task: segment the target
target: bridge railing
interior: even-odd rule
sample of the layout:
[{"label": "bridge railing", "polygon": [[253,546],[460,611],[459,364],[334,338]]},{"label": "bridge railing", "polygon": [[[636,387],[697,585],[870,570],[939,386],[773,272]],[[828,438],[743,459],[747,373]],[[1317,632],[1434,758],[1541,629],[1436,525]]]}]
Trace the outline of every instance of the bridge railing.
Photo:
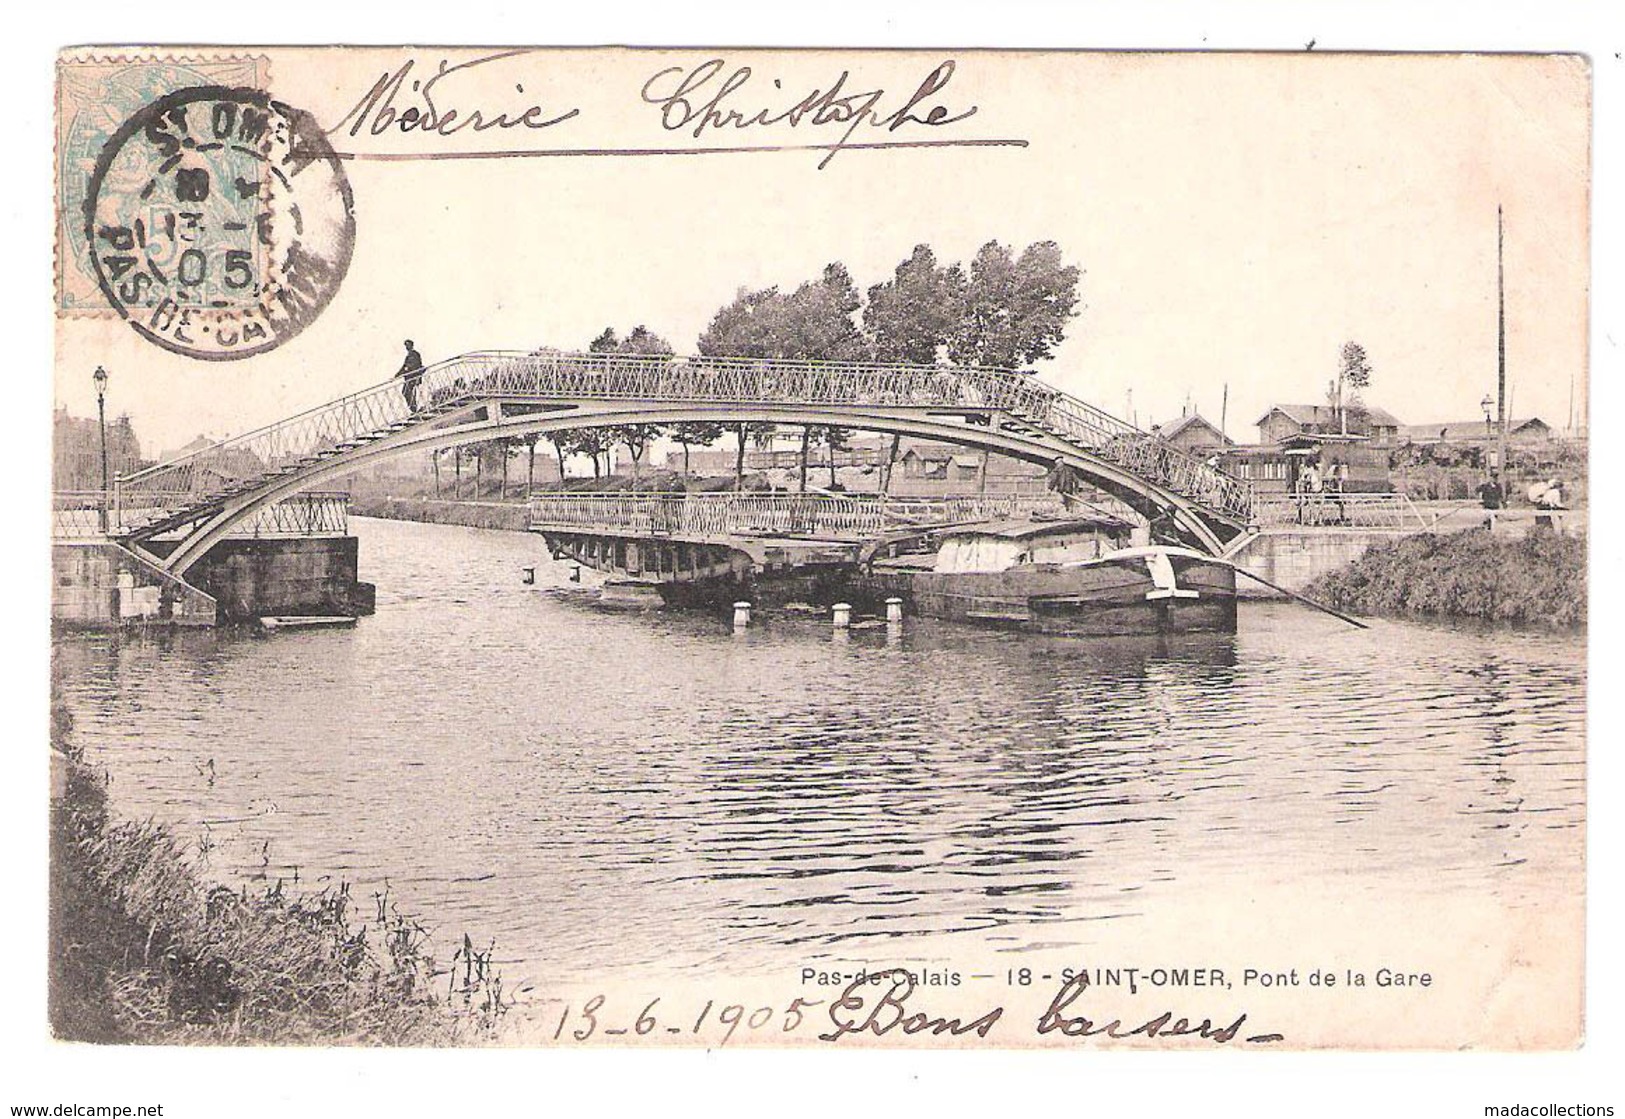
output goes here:
[{"label": "bridge railing", "polygon": [[[310,537],[347,535],[348,529],[349,495],[345,493],[306,491],[267,506],[232,530],[231,537]],[[108,501],[107,496],[99,491],[85,492],[58,492],[53,495],[52,537],[58,540],[89,539],[120,535],[131,528],[148,522],[169,509],[163,504],[126,505]]]},{"label": "bridge railing", "polygon": [[530,525],[536,529],[570,529],[641,536],[723,537],[732,535],[797,536],[850,540],[876,539],[895,532],[1019,516],[1035,512],[1060,512],[1063,506],[1056,495],[980,495],[927,498],[882,498],[853,495],[786,494],[535,494],[530,501]]},{"label": "bridge railing", "polygon": [[787,404],[859,408],[863,406],[1001,412],[1053,433],[1063,442],[1095,453],[1225,516],[1245,520],[1250,498],[1244,484],[1214,467],[1025,373],[992,368],[552,352],[486,352],[463,355],[425,369],[416,392],[416,411],[407,404],[404,382],[396,378],[244,435],[217,443],[118,480],[118,491],[132,507],[146,501],[182,508],[211,500],[278,471],[354,446],[363,438],[459,406],[490,399],[563,400],[591,399],[736,405]]},{"label": "bridge railing", "polygon": [[1420,530],[1430,527],[1430,522],[1404,493],[1339,493],[1322,491],[1317,493],[1260,495],[1253,500],[1253,523],[1261,527],[1275,527],[1292,525]]}]

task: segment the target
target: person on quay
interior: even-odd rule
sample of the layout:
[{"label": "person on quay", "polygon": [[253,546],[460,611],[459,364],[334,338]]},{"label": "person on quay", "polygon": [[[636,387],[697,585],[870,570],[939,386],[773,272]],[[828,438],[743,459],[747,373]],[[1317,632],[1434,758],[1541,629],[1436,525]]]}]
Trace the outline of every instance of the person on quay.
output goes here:
[{"label": "person on quay", "polygon": [[1485,511],[1485,527],[1493,532],[1498,511],[1503,507],[1505,496],[1499,472],[1492,470],[1488,478],[1478,486],[1478,493],[1482,507]]}]

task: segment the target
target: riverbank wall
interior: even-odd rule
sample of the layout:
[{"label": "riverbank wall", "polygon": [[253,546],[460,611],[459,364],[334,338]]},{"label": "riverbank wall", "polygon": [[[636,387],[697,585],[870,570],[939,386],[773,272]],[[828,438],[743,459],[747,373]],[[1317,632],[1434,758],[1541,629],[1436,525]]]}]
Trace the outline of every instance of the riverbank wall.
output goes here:
[{"label": "riverbank wall", "polygon": [[52,547],[52,623],[71,628],[101,629],[155,625],[212,626],[218,623],[217,600],[206,591],[172,576],[151,561],[111,541],[86,540],[56,543]]},{"label": "riverbank wall", "polygon": [[[359,551],[357,538],[350,536],[258,538],[228,538],[217,544],[188,570],[185,579],[177,578],[147,558],[110,540],[83,540],[52,544],[53,591],[52,623],[68,628],[101,629],[153,626],[211,626],[248,621],[264,615],[355,615],[372,613],[374,587],[358,579]],[[152,541],[145,548],[160,558],[177,546],[175,542]]]},{"label": "riverbank wall", "polygon": [[[1391,543],[1409,534],[1401,530],[1325,527],[1306,528],[1285,527],[1265,529],[1257,533],[1231,559],[1238,568],[1291,591],[1301,592],[1317,580],[1356,561],[1371,547]],[[1237,594],[1243,598],[1269,599],[1283,597],[1279,592],[1244,576],[1237,580]]]},{"label": "riverbank wall", "polygon": [[[241,622],[268,615],[360,615],[371,614],[375,588],[359,580],[359,541],[353,536],[273,538],[226,538],[215,545],[187,571],[187,581],[217,600],[220,624]],[[176,544],[156,541],[147,546],[157,555],[166,555]]]}]

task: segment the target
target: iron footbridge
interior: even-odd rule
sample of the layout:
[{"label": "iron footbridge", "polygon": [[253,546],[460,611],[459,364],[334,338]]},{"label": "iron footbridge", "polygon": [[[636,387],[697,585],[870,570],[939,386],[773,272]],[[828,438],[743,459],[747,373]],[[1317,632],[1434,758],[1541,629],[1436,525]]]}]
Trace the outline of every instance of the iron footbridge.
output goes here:
[{"label": "iron footbridge", "polygon": [[160,535],[182,541],[158,562],[179,576],[240,522],[288,497],[385,459],[503,438],[595,427],[692,422],[840,426],[904,435],[961,445],[1046,465],[1103,491],[1150,521],[1157,535],[1216,555],[1246,530],[1253,504],[1248,486],[1233,476],[1026,373],[991,368],[536,351],[470,353],[429,366],[412,392],[397,378],[121,478],[114,484],[114,518],[120,541],[135,548]]}]

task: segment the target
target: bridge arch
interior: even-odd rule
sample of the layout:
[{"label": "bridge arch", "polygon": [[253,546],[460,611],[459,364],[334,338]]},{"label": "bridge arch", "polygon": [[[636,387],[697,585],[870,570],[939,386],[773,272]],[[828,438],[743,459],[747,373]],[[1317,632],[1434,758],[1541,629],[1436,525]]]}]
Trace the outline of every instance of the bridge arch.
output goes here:
[{"label": "bridge arch", "polygon": [[[1004,426],[997,410],[957,407],[930,408],[863,403],[671,402],[589,399],[538,401],[493,397],[414,424],[338,455],[267,477],[262,484],[218,503],[161,563],[173,574],[180,577],[236,526],[268,505],[378,463],[404,455],[442,450],[501,438],[584,428],[689,422],[752,423],[846,427],[944,442],[999,454],[1042,465],[1064,462],[1084,479],[1148,516],[1166,512],[1183,541],[1218,556],[1239,526],[1224,526],[1192,499],[1055,434],[1024,426]],[[968,417],[987,418],[987,424],[966,422]]]}]

